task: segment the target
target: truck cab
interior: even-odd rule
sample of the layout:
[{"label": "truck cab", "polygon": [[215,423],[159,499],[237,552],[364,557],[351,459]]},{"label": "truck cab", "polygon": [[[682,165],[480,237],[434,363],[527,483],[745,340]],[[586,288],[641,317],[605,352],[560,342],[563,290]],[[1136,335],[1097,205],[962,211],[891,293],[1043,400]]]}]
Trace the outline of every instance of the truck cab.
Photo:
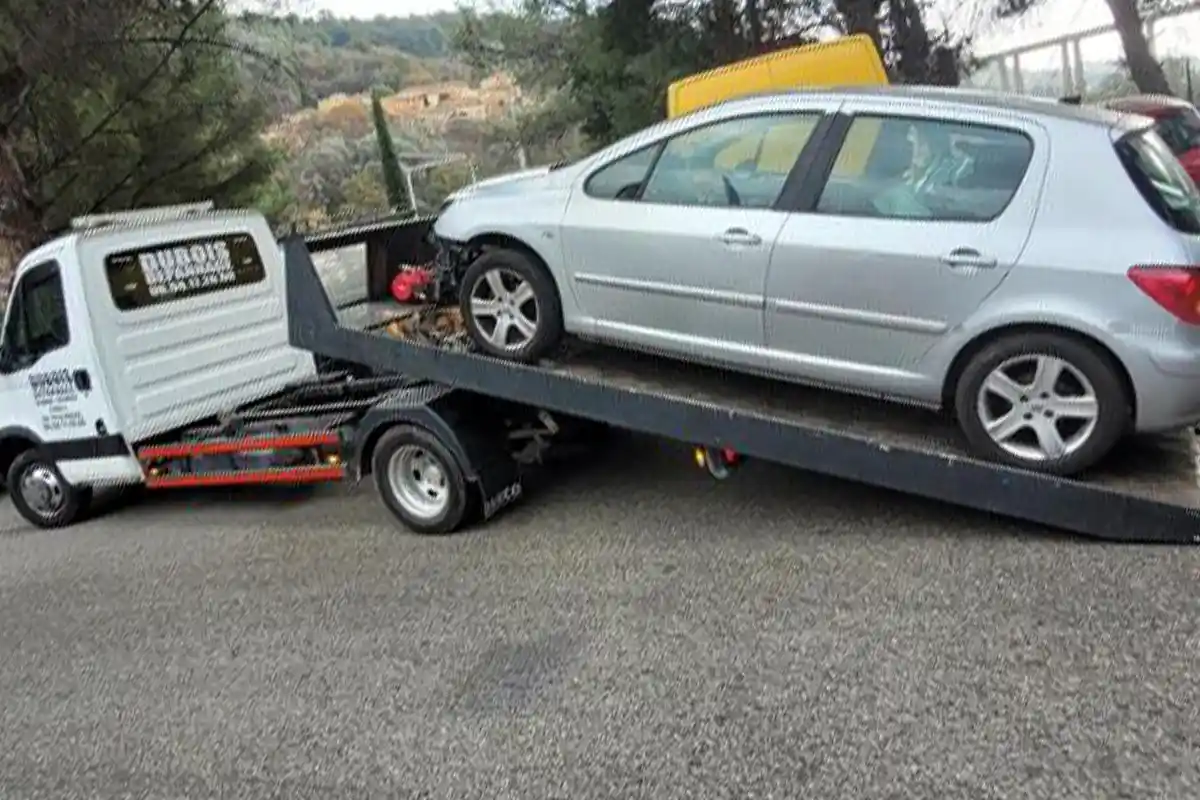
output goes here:
[{"label": "truck cab", "polygon": [[317,374],[312,355],[289,346],[284,271],[280,250],[265,219],[256,212],[220,212],[207,203],[76,219],[70,231],[28,253],[17,266],[0,333],[0,476],[22,516],[44,527],[70,523],[87,504],[93,487],[140,483],[145,479],[135,447],[160,439],[232,407],[269,395]]}]

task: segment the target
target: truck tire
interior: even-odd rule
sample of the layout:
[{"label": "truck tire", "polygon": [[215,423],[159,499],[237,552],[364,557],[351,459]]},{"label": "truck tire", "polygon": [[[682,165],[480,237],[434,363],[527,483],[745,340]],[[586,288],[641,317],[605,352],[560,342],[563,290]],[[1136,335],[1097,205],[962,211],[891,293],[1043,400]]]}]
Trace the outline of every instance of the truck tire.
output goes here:
[{"label": "truck tire", "polygon": [[451,452],[433,435],[421,428],[402,424],[385,433],[377,443],[372,455],[372,473],[378,493],[389,511],[413,532],[425,535],[453,533],[466,521],[470,503],[470,487],[463,470]]},{"label": "truck tire", "polygon": [[43,456],[36,448],[24,452],[14,460],[7,474],[7,484],[14,505],[23,518],[39,528],[46,529],[66,527],[81,519],[87,513],[93,494],[91,487],[76,487],[67,482],[53,460]]},{"label": "truck tire", "polygon": [[464,323],[474,343],[484,352],[496,358],[523,363],[535,363],[553,351],[561,343],[564,327],[562,307],[557,288],[548,270],[531,256],[518,250],[500,248],[486,251],[468,267],[462,279],[460,293],[460,308]]}]

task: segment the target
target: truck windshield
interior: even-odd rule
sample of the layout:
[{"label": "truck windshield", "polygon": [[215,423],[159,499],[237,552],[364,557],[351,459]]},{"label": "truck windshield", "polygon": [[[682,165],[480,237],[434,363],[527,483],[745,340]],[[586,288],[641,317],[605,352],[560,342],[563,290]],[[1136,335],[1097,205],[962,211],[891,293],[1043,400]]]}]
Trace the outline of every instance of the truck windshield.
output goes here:
[{"label": "truck windshield", "polygon": [[1116,143],[1116,150],[1129,176],[1147,202],[1162,219],[1178,231],[1190,234],[1200,234],[1200,192],[1163,139],[1152,129],[1145,129],[1126,135]]}]

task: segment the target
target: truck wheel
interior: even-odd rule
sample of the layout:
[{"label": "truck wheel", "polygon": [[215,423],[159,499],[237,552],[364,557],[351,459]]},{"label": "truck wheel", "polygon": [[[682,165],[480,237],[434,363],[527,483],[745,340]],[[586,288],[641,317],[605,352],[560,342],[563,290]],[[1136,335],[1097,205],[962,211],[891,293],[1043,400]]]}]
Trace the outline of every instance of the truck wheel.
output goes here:
[{"label": "truck wheel", "polygon": [[460,306],[464,322],[472,339],[478,347],[491,356],[524,363],[535,363],[557,347],[563,335],[562,309],[556,285],[546,268],[526,254],[515,250],[497,249],[485,252],[464,273],[460,293]]},{"label": "truck wheel", "polygon": [[7,476],[7,485],[15,507],[23,518],[39,528],[48,529],[64,527],[76,522],[86,513],[92,498],[92,487],[76,487],[67,482],[53,461],[43,456],[36,450],[26,450],[12,463]]},{"label": "truck wheel", "polygon": [[1081,472],[1105,457],[1129,427],[1131,403],[1112,358],[1085,342],[1051,332],[1004,337],[984,349],[964,369],[956,391],[955,408],[959,423],[974,451],[987,458],[1034,471],[1067,476]]},{"label": "truck wheel", "polygon": [[444,534],[456,531],[467,516],[469,487],[464,472],[452,454],[435,436],[416,426],[399,426],[385,433],[377,444],[372,456],[372,472],[378,493],[389,510],[407,527],[418,534]]}]

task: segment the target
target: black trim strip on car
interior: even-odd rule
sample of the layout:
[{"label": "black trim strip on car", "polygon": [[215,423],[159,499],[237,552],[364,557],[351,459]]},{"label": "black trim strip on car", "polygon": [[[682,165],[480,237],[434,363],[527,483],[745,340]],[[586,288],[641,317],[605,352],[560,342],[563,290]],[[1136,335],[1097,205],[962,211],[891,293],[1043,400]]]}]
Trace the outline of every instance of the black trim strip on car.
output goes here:
[{"label": "black trim strip on car", "polygon": [[[849,132],[853,118],[841,112],[835,112],[827,117],[825,131],[817,146],[802,153],[797,167],[807,160],[802,172],[796,172],[796,180],[785,189],[778,205],[779,209],[799,213],[811,212],[815,209]],[[789,175],[789,183],[794,179]]]},{"label": "black trim strip on car", "polygon": [[49,457],[55,461],[70,461],[114,457],[131,456],[131,451],[124,437],[120,435],[106,435],[62,440],[40,443],[39,448]]},{"label": "black trim strip on car", "polygon": [[827,113],[822,116],[786,178],[783,190],[773,206],[775,210],[790,212],[802,212],[811,210],[820,194],[826,178],[836,158],[849,127],[849,122],[843,115],[836,113]]}]

